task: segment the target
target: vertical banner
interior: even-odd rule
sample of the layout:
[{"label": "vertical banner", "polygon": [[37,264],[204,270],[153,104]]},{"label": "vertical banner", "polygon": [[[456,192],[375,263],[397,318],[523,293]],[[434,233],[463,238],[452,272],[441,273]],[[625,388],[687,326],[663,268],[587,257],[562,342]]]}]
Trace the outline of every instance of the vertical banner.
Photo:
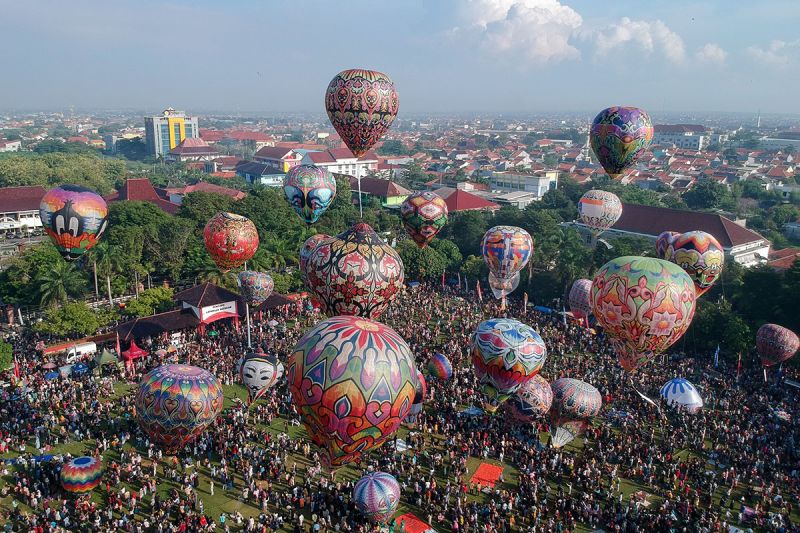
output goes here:
[{"label": "vertical banner", "polygon": [[442,288],[445,288],[445,272],[442,273],[441,284]]},{"label": "vertical banner", "polygon": [[524,292],[523,301],[523,310],[526,311],[528,306],[528,293],[526,292]]},{"label": "vertical banner", "polygon": [[479,280],[477,280],[476,283],[476,290],[478,297],[478,298],[481,303],[483,299],[482,297],[482,293]]}]

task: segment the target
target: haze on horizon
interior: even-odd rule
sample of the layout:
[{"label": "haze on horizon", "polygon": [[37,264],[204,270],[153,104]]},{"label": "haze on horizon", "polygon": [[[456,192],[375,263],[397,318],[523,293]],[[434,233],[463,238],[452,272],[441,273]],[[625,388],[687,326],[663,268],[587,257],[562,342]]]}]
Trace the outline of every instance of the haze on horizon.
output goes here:
[{"label": "haze on horizon", "polygon": [[156,112],[169,105],[182,109],[240,112],[322,112],[322,95],[331,77],[344,68],[371,68],[389,73],[399,90],[402,112],[532,112],[599,109],[614,104],[635,105],[655,110],[796,113],[796,91],[800,83],[800,42],[796,30],[800,15],[800,3],[795,1],[683,0],[654,4],[625,0],[599,3],[592,0],[354,0],[350,1],[300,0],[292,2],[241,0],[222,3],[209,0],[30,1],[0,0],[0,30],[6,43],[0,87],[0,107],[7,109],[141,109]]}]

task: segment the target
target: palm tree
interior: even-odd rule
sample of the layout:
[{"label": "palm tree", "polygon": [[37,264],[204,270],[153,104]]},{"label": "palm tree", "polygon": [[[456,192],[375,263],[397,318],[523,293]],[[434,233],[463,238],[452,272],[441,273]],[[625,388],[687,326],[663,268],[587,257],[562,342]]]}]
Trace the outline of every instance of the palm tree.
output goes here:
[{"label": "palm tree", "polygon": [[82,295],[86,287],[86,281],[81,272],[76,268],[74,264],[63,261],[59,261],[53,265],[51,269],[44,271],[36,278],[36,283],[38,287],[39,301],[42,306],[47,307],[58,307],[67,302],[70,297],[76,297]]}]

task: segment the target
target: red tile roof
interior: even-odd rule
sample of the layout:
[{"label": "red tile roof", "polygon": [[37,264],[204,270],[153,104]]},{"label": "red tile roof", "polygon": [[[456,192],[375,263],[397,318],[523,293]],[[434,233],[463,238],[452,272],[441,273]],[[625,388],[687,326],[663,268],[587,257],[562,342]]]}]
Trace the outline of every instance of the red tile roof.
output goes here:
[{"label": "red tile roof", "polygon": [[[335,148],[328,151],[332,157],[338,160],[343,159],[350,159],[355,158],[354,154],[346,147],[342,147],[338,148]],[[377,160],[378,158],[377,154],[373,151],[369,151],[357,160],[359,161],[372,160]]]},{"label": "red tile roof", "polygon": [[792,248],[788,248],[780,250],[774,250],[770,252],[769,257],[768,266],[769,266],[777,270],[787,270],[793,267],[794,263],[800,259],[800,248],[796,247]]},{"label": "red tile roof", "polygon": [[212,130],[200,129],[200,137],[208,142],[215,142],[223,140],[225,137],[225,133],[221,131],[216,130]]},{"label": "red tile roof", "polygon": [[25,186],[21,187],[16,187],[0,188],[0,213],[12,213],[26,211],[33,211],[38,210],[42,199],[46,192],[44,188],[40,186]]},{"label": "red tile roof", "polygon": [[189,289],[174,294],[173,299],[178,302],[184,302],[198,308],[233,301],[238,301],[241,296],[231,291],[208,282],[206,282]]},{"label": "red tile roof", "polygon": [[211,155],[218,154],[217,150],[209,145],[202,138],[191,138],[187,137],[177,146],[170,151],[170,154],[187,155]]},{"label": "red tile roof", "polygon": [[449,212],[465,211],[470,210],[492,210],[499,209],[500,205],[485,199],[481,197],[462,190],[457,189],[444,198]]},{"label": "red tile roof", "polygon": [[228,133],[227,137],[233,140],[239,141],[268,142],[274,140],[273,136],[265,133],[260,132],[246,131],[232,131]]},{"label": "red tile roof", "polygon": [[117,193],[113,193],[105,197],[107,202],[132,200],[135,201],[144,201],[152,203],[164,211],[169,214],[174,214],[178,211],[179,206],[159,197],[151,182],[146,178],[133,178],[127,180]]},{"label": "red tile roof", "polygon": [[275,147],[265,146],[260,149],[256,152],[255,157],[271,159],[294,159],[294,154],[291,148],[276,146]]},{"label": "red tile roof", "polygon": [[653,129],[657,133],[686,133],[690,132],[695,133],[703,133],[708,129],[704,126],[700,125],[686,124],[664,125],[655,124]]},{"label": "red tile roof", "polygon": [[[411,195],[411,191],[390,180],[369,177],[365,177],[360,180],[361,184],[360,186],[363,193],[385,198]],[[354,192],[358,190],[358,179],[352,176],[348,176],[351,184],[351,188]]]},{"label": "red tile roof", "polygon": [[218,194],[228,196],[238,201],[246,197],[246,193],[241,191],[224,187],[210,183],[200,181],[198,183],[180,188],[168,188],[167,191],[170,194],[188,194],[194,192],[205,192]]}]

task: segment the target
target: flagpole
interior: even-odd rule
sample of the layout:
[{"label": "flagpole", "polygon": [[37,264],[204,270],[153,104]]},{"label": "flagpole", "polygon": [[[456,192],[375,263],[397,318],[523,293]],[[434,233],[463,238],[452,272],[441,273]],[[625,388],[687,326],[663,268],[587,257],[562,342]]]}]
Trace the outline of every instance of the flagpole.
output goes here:
[{"label": "flagpole", "polygon": [[252,348],[251,341],[251,321],[249,307],[249,303],[245,301],[246,311],[247,333],[247,342],[248,348]]}]

